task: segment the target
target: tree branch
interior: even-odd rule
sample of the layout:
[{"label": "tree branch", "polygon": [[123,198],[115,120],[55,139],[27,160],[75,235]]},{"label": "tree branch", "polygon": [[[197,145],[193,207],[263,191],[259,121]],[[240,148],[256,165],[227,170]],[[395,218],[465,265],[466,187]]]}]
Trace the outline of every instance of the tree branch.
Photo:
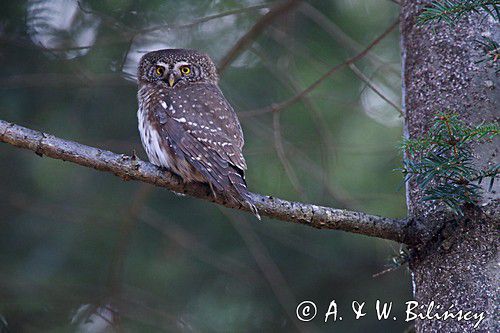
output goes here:
[{"label": "tree branch", "polygon": [[399,113],[401,117],[404,117],[404,114],[402,110],[396,103],[392,101],[382,93],[380,89],[377,87],[375,85],[367,76],[363,74],[363,72],[359,70],[355,64],[351,63],[349,67],[357,77],[361,80],[370,88],[381,98],[387,103],[391,106]]},{"label": "tree branch", "polygon": [[283,15],[288,12],[292,9],[299,4],[299,0],[289,0],[279,4],[274,7],[267,13],[260,18],[245,35],[242,36],[237,42],[229,51],[220,62],[218,69],[219,73],[222,73],[237,57],[241,52],[245,49],[259,36],[261,32],[277,18]]},{"label": "tree branch", "polygon": [[279,103],[274,103],[270,106],[261,109],[250,111],[240,112],[240,117],[249,117],[272,112],[278,112],[289,107],[311,93],[329,77],[336,72],[344,67],[356,62],[369,53],[369,51],[394,30],[399,25],[399,20],[397,20],[378,37],[359,53],[343,62],[334,66],[313,83],[299,93],[290,98]]},{"label": "tree branch", "polygon": [[[226,201],[223,195],[218,195],[215,199],[208,185],[201,183],[183,183],[181,178],[170,172],[138,159],[134,156],[128,156],[84,145],[76,142],[64,140],[45,133],[0,120],[0,142],[5,142],[17,147],[31,150],[40,156],[45,155],[52,158],[67,161],[102,171],[110,172],[125,180],[136,180],[166,188],[173,191],[213,202],[230,208],[248,211],[248,208],[233,202]],[[409,220],[402,219],[393,219],[356,212],[282,200],[274,197],[257,194],[252,194],[256,206],[259,211],[260,215],[285,221],[307,225],[314,228],[339,230],[411,244],[417,243],[423,233],[411,229]]]},{"label": "tree branch", "polygon": [[166,24],[158,25],[138,30],[137,33],[143,34],[148,33],[159,30],[168,30],[173,29],[188,28],[216,19],[231,15],[235,15],[239,14],[244,13],[251,10],[256,10],[270,7],[272,5],[267,3],[263,3],[256,5],[246,7],[234,9],[198,18],[192,21],[187,23],[177,24]]}]

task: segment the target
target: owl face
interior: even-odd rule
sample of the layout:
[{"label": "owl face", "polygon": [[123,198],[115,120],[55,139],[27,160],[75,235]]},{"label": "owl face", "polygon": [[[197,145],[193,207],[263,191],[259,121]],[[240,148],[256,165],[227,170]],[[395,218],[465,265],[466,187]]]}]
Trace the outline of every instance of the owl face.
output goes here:
[{"label": "owl face", "polygon": [[199,52],[194,50],[178,49],[165,49],[147,53],[142,57],[139,65],[138,74],[139,83],[153,83],[161,86],[167,88],[175,89],[191,83],[204,82],[211,82],[216,84],[218,79],[215,65],[208,55]]}]

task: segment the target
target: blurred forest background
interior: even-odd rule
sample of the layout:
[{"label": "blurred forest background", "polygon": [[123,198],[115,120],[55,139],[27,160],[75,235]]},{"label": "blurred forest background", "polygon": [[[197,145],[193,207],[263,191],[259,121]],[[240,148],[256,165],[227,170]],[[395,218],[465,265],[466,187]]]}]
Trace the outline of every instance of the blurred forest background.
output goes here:
[{"label": "blurred forest background", "polygon": [[[0,145],[0,322],[1,332],[102,332],[115,330],[129,332],[269,332],[309,331],[364,332],[401,332],[409,325],[403,321],[404,302],[411,299],[411,279],[405,268],[382,274],[399,252],[399,244],[341,232],[323,231],[267,219],[260,223],[250,214],[233,211],[137,182],[124,182],[112,175],[33,154],[7,145]],[[303,99],[271,113],[272,106],[295,96],[335,66],[357,55],[398,20],[398,2],[386,0],[305,1],[269,22],[258,36],[221,72],[221,88],[240,116],[246,139],[247,179],[252,192],[393,217],[405,217],[405,195],[399,168],[401,157],[397,147],[402,135],[399,34],[397,27],[358,61],[340,67]],[[50,0],[6,1],[0,1],[0,119],[96,147],[145,158],[137,130],[135,69],[142,53],[161,48],[195,48],[206,52],[219,63],[240,39],[278,2],[255,0],[169,1],[151,0]],[[295,306],[305,299],[316,302],[319,313],[314,321],[302,325],[295,318]],[[393,301],[397,320],[377,321],[373,308],[376,300]],[[333,298],[344,313],[344,321],[324,323],[324,313]],[[351,300],[366,301],[367,316],[356,321],[350,308]]]}]

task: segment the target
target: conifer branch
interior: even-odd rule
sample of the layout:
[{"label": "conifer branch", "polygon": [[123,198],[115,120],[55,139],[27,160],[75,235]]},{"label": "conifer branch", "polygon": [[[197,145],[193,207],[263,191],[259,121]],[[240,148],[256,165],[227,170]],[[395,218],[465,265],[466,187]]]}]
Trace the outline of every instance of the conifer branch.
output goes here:
[{"label": "conifer branch", "polygon": [[425,135],[420,138],[403,141],[402,149],[406,155],[402,170],[406,181],[415,180],[418,186],[425,191],[423,201],[438,201],[443,203],[451,209],[455,214],[462,215],[462,205],[467,204],[476,204],[481,196],[482,189],[480,183],[485,179],[490,179],[489,190],[493,187],[494,182],[499,175],[500,165],[493,165],[486,169],[480,171],[474,164],[474,157],[470,146],[472,143],[483,144],[490,142],[498,135],[500,128],[498,123],[481,124],[476,126],[469,126],[459,119],[458,115],[451,113],[439,113],[436,117],[433,125]]},{"label": "conifer branch", "polygon": [[495,19],[500,20],[500,0],[439,0],[437,1],[432,1],[429,5],[424,8],[422,13],[418,17],[417,22],[422,25],[427,23],[443,21],[450,25],[454,25],[464,16],[469,13],[480,13],[482,10]]},{"label": "conifer branch", "polygon": [[475,41],[483,47],[485,53],[483,58],[475,62],[478,63],[491,62],[497,73],[500,72],[500,46],[497,42],[490,38],[486,37],[482,37],[482,40],[477,40]]}]

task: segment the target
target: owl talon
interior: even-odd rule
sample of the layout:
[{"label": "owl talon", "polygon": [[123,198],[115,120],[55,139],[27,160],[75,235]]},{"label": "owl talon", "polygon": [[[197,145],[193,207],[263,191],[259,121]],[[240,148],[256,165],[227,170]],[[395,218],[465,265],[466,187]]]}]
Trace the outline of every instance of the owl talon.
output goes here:
[{"label": "owl talon", "polygon": [[255,205],[251,204],[252,203],[247,203],[251,211],[259,221],[262,221],[261,217]]},{"label": "owl talon", "polygon": [[215,200],[217,199],[217,195],[213,187],[212,183],[208,183],[211,190],[213,196]]}]

